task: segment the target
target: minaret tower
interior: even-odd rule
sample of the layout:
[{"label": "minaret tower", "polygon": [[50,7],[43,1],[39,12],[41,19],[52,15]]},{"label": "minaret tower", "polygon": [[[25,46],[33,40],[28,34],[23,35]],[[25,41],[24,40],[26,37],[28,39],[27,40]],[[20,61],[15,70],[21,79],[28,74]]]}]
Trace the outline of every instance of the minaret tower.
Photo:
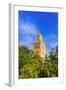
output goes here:
[{"label": "minaret tower", "polygon": [[45,49],[45,44],[43,43],[43,39],[40,33],[39,33],[36,38],[36,40],[34,44],[32,45],[34,45],[33,49],[34,53],[34,55],[39,55],[42,59],[43,64],[45,61],[45,52],[46,54]]}]

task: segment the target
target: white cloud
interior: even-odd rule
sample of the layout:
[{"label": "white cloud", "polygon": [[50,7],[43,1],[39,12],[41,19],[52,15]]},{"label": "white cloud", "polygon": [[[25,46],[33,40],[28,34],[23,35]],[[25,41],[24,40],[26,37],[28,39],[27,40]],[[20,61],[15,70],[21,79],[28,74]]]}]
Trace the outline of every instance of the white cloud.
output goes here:
[{"label": "white cloud", "polygon": [[19,26],[20,30],[21,33],[26,34],[36,35],[38,31],[37,27],[33,24],[31,23],[25,22],[27,23],[20,22]]},{"label": "white cloud", "polygon": [[20,44],[20,45],[24,45],[30,48],[32,48],[33,42],[35,41],[33,37],[29,35],[25,34],[27,35],[22,38],[24,39],[21,39]]},{"label": "white cloud", "polygon": [[51,50],[51,49],[56,47],[58,43],[58,37],[57,36],[53,34],[49,34],[48,36],[47,34],[45,38],[46,42],[45,40],[46,46],[46,53],[48,54]]},{"label": "white cloud", "polygon": [[24,22],[20,23],[19,27],[20,29],[19,30],[21,31],[19,31],[22,37],[20,37],[19,45],[20,43],[20,45],[24,45],[30,48],[32,48],[34,41],[35,43],[35,38],[38,33],[38,29],[37,28],[34,24],[28,23],[22,23]]}]

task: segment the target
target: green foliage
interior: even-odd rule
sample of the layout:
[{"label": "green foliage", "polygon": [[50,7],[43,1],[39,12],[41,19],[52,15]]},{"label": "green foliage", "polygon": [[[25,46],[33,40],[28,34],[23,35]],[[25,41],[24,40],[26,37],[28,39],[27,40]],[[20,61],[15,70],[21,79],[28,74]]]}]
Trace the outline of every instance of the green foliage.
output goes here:
[{"label": "green foliage", "polygon": [[19,77],[20,79],[31,78],[35,78],[50,77],[58,77],[58,47],[57,47],[51,51],[47,57],[46,58],[46,62],[44,63],[42,63],[42,58],[40,56],[36,56],[34,55],[32,50],[31,50],[27,47],[23,46],[19,46]]},{"label": "green foliage", "polygon": [[35,65],[33,64],[26,64],[28,65],[24,65],[24,67],[20,69],[21,73],[21,76],[24,78],[37,78],[38,77],[38,73],[36,69],[35,70]]}]

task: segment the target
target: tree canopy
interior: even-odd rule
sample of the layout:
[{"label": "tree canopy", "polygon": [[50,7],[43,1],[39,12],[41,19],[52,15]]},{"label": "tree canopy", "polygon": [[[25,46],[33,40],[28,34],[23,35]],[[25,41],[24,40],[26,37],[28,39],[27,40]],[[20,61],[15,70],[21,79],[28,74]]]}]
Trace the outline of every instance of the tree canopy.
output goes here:
[{"label": "tree canopy", "polygon": [[18,56],[19,60],[19,79],[32,78],[37,78],[52,77],[58,77],[58,45],[54,50],[53,48],[47,57],[46,55],[46,62],[44,63],[42,63],[42,58],[41,57],[37,55],[38,56],[34,55],[34,54],[32,50],[31,50],[27,47],[23,46],[19,46],[19,58]]}]

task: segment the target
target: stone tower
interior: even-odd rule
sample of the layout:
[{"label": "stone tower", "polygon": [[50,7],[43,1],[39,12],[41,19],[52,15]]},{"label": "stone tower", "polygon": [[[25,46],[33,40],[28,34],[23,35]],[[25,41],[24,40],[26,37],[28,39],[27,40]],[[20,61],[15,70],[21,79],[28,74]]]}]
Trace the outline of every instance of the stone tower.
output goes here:
[{"label": "stone tower", "polygon": [[43,39],[40,33],[39,33],[36,38],[36,40],[34,44],[32,45],[34,45],[33,50],[35,55],[39,55],[42,59],[43,64],[45,61],[45,44],[43,43]]}]

